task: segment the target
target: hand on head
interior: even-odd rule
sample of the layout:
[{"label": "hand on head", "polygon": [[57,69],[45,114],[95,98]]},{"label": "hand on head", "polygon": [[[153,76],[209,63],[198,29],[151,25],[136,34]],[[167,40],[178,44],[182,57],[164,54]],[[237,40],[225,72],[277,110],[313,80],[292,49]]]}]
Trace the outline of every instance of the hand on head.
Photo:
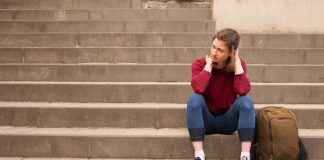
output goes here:
[{"label": "hand on head", "polygon": [[234,55],[236,59],[239,59],[239,48],[237,48],[237,51],[236,49]]}]

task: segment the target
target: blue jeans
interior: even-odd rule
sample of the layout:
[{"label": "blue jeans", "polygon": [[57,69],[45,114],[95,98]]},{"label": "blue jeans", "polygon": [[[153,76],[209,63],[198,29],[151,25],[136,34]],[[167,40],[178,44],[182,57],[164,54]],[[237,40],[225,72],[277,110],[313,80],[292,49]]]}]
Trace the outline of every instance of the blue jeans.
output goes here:
[{"label": "blue jeans", "polygon": [[222,134],[231,134],[237,130],[239,135],[240,141],[252,141],[253,139],[255,124],[255,115],[254,106],[253,102],[252,97],[247,95],[238,97],[230,108],[225,113],[215,114],[211,113],[207,107],[204,97],[201,94],[193,93],[190,97],[188,102],[187,109],[187,127],[189,131],[190,139],[192,141],[204,141],[204,134],[213,134],[217,133]]}]

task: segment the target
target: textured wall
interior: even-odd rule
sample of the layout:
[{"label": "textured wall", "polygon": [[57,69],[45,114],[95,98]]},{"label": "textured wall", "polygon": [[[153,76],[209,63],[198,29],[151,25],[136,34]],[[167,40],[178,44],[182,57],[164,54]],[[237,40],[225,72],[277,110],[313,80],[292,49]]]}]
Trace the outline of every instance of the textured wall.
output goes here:
[{"label": "textured wall", "polygon": [[213,0],[142,0],[142,8],[183,8],[187,7],[192,8],[211,8],[211,1]]},{"label": "textured wall", "polygon": [[213,17],[216,22],[216,29],[227,27],[231,27],[243,32],[251,32],[274,33],[324,33],[324,20],[323,16],[324,12],[324,0],[213,0]]}]

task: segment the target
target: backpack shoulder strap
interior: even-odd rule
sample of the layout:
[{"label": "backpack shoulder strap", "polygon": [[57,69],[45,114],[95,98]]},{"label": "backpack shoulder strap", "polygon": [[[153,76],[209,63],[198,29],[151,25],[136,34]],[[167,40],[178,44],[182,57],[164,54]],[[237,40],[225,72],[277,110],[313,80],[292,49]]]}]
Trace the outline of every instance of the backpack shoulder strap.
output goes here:
[{"label": "backpack shoulder strap", "polygon": [[308,154],[304,145],[300,137],[299,138],[299,155],[298,160],[308,160]]}]

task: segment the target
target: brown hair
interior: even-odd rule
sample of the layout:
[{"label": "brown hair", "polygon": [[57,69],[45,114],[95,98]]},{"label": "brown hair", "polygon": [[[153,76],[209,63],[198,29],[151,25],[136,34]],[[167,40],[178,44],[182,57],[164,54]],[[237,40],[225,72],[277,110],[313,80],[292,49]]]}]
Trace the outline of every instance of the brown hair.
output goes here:
[{"label": "brown hair", "polygon": [[228,72],[235,72],[235,56],[234,58],[232,54],[233,49],[235,51],[238,49],[240,40],[240,37],[237,31],[229,28],[226,28],[219,31],[214,35],[213,40],[213,42],[216,38],[221,41],[225,42],[225,44],[229,51],[229,54],[232,55],[232,56],[228,57],[228,59],[226,61],[225,70]]}]

